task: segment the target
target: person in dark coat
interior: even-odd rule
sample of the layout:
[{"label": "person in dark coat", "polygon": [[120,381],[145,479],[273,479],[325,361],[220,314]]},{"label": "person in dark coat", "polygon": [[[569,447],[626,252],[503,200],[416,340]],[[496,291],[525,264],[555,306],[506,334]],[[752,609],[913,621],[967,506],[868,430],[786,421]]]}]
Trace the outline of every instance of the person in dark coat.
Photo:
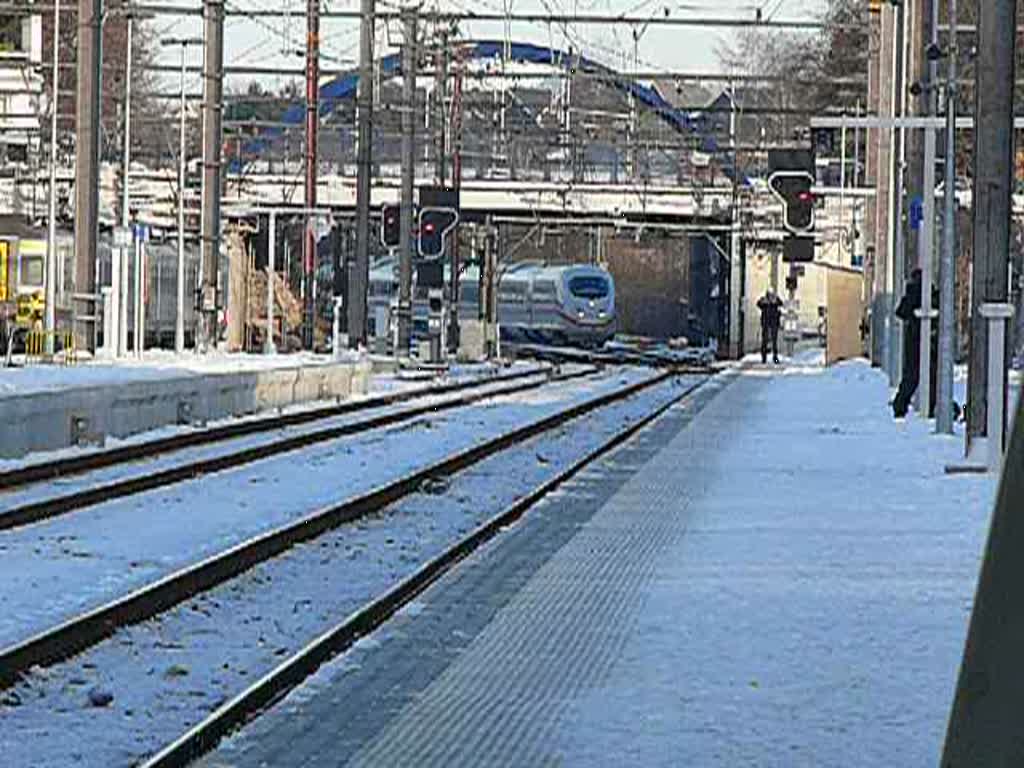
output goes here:
[{"label": "person in dark coat", "polygon": [[[902,377],[896,396],[892,404],[894,416],[898,418],[905,417],[912,399],[919,385],[920,373],[920,319],[915,312],[921,308],[922,298],[922,274],[920,269],[915,269],[906,286],[905,293],[895,311],[896,316],[903,322],[903,354]],[[931,323],[930,390],[929,417],[934,416],[936,399],[937,364],[937,323]],[[932,306],[937,309],[938,303],[937,290],[932,290]]]},{"label": "person in dark coat", "polygon": [[774,363],[779,364],[778,351],[778,334],[781,321],[782,307],[782,300],[769,288],[765,294],[757,303],[761,316],[761,349],[762,363],[766,363],[769,342],[770,340]]}]

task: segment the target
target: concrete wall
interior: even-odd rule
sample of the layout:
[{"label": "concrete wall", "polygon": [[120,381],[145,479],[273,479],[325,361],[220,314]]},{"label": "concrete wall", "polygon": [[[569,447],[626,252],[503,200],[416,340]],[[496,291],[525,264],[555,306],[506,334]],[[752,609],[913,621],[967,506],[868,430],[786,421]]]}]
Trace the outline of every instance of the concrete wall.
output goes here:
[{"label": "concrete wall", "polygon": [[689,242],[685,237],[663,237],[649,236],[636,243],[631,236],[608,238],[605,250],[606,267],[614,277],[616,288],[616,305],[619,321],[619,330],[624,333],[663,338],[682,336],[687,332],[687,310],[689,295],[690,264]]},{"label": "concrete wall", "polygon": [[134,381],[0,398],[0,458],[15,458],[31,452],[53,450],[75,445],[83,428],[87,440],[100,442],[109,437],[122,437],[168,425],[194,424],[317,400],[341,399],[368,391],[372,366],[370,362],[323,365],[238,373],[187,375],[151,381]]}]

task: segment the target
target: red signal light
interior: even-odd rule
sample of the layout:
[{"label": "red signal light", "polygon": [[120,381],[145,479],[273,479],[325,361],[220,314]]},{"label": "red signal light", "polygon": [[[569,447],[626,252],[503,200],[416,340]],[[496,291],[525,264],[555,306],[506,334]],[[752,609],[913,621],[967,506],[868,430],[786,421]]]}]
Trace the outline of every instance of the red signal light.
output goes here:
[{"label": "red signal light", "polygon": [[799,193],[798,198],[801,202],[811,202],[813,199],[813,195],[809,192],[806,191]]},{"label": "red signal light", "polygon": [[426,222],[423,226],[423,230],[425,234],[429,235],[434,233],[435,229],[435,225],[430,222]]}]

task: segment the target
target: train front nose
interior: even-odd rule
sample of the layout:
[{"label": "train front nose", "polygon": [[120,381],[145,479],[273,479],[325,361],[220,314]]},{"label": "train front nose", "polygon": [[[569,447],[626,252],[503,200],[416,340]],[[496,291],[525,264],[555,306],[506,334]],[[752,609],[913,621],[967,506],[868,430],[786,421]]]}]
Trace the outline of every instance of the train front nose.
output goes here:
[{"label": "train front nose", "polygon": [[575,312],[576,320],[582,324],[591,325],[597,325],[606,323],[611,319],[612,313],[609,299],[604,299],[592,298],[575,302]]}]

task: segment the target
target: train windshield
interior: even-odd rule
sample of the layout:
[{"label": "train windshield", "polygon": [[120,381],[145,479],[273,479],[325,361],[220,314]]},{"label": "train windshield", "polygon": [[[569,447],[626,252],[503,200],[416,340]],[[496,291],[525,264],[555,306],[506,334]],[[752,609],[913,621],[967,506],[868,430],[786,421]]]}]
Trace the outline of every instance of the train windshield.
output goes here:
[{"label": "train windshield", "polygon": [[609,292],[609,287],[608,282],[605,278],[598,276],[574,276],[569,281],[569,289],[573,296],[584,299],[596,299],[605,298]]}]

